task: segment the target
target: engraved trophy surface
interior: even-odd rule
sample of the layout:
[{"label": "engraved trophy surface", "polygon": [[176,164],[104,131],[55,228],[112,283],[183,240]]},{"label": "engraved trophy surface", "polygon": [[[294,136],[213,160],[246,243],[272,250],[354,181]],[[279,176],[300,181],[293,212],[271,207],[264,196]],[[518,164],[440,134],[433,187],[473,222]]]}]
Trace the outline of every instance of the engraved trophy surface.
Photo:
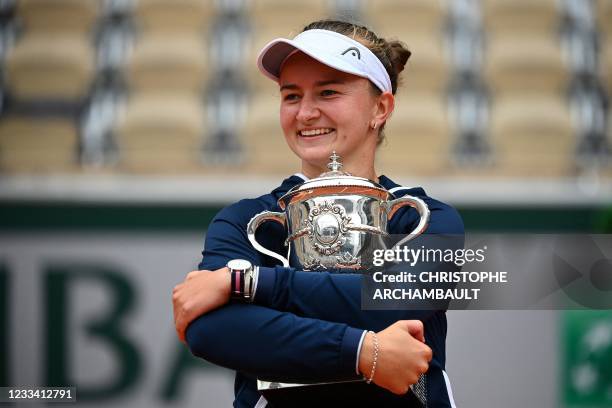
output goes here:
[{"label": "engraved trophy surface", "polygon": [[[285,265],[308,271],[317,271],[343,269],[350,269],[356,272],[371,267],[371,252],[375,249],[386,249],[383,238],[388,235],[388,222],[401,207],[410,206],[416,209],[421,217],[415,229],[394,245],[399,246],[409,241],[424,232],[428,224],[430,212],[424,201],[416,197],[408,196],[397,198],[382,186],[376,182],[341,171],[342,165],[339,157],[334,150],[330,157],[329,170],[317,177],[294,187],[278,200],[279,207],[285,212],[265,211],[254,216],[247,225],[247,237],[255,249],[280,261]],[[288,233],[285,243],[288,248],[287,258],[267,249],[258,243],[255,237],[256,231],[262,222],[273,221],[286,225]],[[263,392],[305,386],[305,384],[291,384],[258,380],[258,389]]]}]

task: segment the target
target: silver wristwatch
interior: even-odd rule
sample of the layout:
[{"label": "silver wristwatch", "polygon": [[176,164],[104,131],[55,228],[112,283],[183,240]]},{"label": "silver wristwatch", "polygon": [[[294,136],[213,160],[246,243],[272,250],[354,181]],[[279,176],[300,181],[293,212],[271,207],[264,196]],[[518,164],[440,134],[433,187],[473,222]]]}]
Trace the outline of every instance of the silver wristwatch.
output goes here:
[{"label": "silver wristwatch", "polygon": [[252,302],[255,289],[256,277],[257,268],[252,265],[249,261],[242,259],[236,259],[228,261],[227,265],[231,278],[231,287],[230,298],[233,300],[245,302]]}]

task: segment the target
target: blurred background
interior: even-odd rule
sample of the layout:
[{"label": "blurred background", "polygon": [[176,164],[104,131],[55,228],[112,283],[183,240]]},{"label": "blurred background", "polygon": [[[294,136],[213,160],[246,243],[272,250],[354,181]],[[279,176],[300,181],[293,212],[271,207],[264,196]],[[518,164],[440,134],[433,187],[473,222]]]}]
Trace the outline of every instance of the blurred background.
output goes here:
[{"label": "blurred background", "polygon": [[[285,144],[278,121],[278,89],[257,71],[255,59],[260,48],[276,36],[292,37],[313,20],[332,16],[364,23],[383,37],[401,39],[412,52],[377,161],[378,171],[407,186],[423,186],[429,194],[459,208],[469,232],[612,233],[612,144],[609,97],[612,90],[612,0],[0,0],[0,385],[76,385],[80,402],[92,406],[230,406],[233,392],[232,373],[192,358],[173,334],[170,289],[198,264],[207,225],[221,207],[238,199],[265,194],[300,167]],[[611,407],[612,399],[612,313],[566,311],[450,311],[449,315],[448,370],[458,406]]]}]

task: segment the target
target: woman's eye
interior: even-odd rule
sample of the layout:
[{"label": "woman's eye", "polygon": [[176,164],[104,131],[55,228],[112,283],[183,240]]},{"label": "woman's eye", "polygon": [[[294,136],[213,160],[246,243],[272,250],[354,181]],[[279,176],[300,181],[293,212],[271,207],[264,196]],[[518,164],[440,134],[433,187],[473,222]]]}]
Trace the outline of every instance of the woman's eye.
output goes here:
[{"label": "woman's eye", "polygon": [[337,94],[338,92],[334,90],[328,89],[327,90],[323,90],[321,93],[322,96],[329,96]]},{"label": "woman's eye", "polygon": [[286,101],[294,101],[298,99],[299,97],[299,95],[297,94],[287,94],[283,96],[283,100]]}]

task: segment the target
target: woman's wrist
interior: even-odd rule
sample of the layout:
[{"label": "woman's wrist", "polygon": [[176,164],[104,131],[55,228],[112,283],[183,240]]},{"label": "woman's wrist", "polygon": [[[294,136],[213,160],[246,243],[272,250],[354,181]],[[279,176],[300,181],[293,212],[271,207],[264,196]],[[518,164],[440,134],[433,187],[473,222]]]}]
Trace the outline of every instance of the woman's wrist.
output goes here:
[{"label": "woman's wrist", "polygon": [[229,268],[226,267],[219,269],[214,272],[219,276],[217,280],[219,287],[224,299],[229,303],[231,292],[231,278]]},{"label": "woman's wrist", "polygon": [[359,362],[358,366],[359,372],[364,378],[369,378],[374,359],[374,343],[373,332],[367,331],[365,335],[359,356]]}]

